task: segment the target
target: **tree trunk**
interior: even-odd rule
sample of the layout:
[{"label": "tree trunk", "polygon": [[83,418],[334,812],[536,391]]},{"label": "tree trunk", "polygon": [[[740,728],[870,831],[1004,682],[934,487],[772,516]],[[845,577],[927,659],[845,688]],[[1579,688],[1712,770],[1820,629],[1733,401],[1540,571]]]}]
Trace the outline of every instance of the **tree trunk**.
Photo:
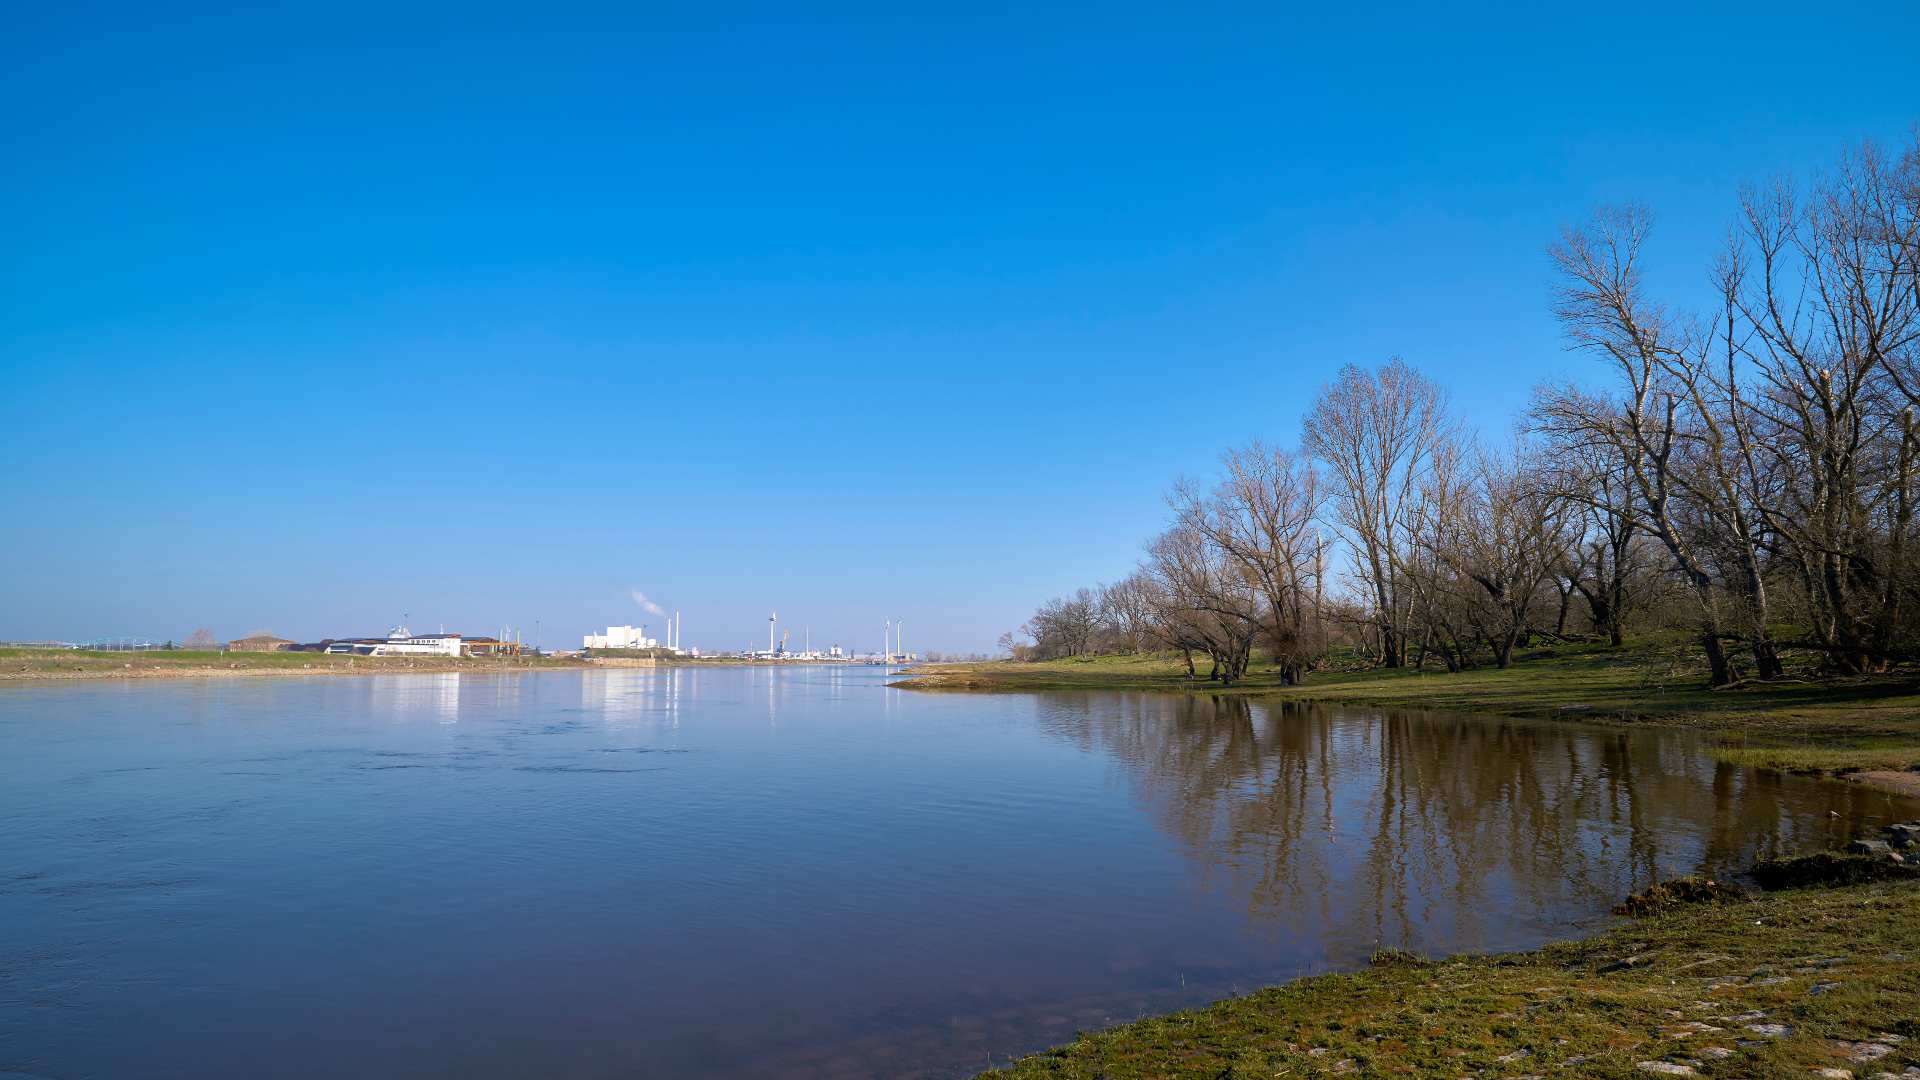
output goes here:
[{"label": "tree trunk", "polygon": [[1709,627],[1702,634],[1702,645],[1710,666],[1710,686],[1716,687],[1730,685],[1733,680],[1731,667],[1717,629]]}]

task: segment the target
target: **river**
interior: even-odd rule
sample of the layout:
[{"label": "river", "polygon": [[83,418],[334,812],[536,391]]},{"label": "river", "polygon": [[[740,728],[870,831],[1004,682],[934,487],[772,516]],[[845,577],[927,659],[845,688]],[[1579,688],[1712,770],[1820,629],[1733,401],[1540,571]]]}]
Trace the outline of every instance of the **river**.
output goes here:
[{"label": "river", "polygon": [[1315,972],[1355,967],[1383,946],[1430,953],[1526,947],[1600,926],[1611,903],[1648,880],[1836,842],[1920,808],[1859,787],[1717,766],[1690,734],[1135,693],[956,695],[888,689],[878,668],[828,666],[14,684],[0,697],[0,1076],[863,1077],[962,1076],[1093,1029]]}]

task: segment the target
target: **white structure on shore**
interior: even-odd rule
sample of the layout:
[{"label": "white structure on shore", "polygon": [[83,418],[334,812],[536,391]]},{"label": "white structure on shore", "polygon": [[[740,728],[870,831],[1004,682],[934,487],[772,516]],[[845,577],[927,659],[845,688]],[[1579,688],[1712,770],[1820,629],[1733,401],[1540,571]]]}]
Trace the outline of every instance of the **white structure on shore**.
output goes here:
[{"label": "white structure on shore", "polygon": [[649,649],[659,647],[657,639],[646,637],[645,626],[609,626],[605,634],[588,634],[583,637],[583,647],[587,649]]},{"label": "white structure on shore", "polygon": [[380,656],[435,656],[458,657],[463,655],[463,635],[447,633],[416,635],[403,625],[391,629],[387,638],[335,641],[326,648],[326,653]]}]

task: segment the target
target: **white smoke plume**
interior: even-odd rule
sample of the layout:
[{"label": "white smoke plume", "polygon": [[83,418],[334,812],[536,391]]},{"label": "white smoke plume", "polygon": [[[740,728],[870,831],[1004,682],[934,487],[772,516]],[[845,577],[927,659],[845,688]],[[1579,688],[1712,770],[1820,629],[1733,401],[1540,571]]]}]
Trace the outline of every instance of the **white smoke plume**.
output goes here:
[{"label": "white smoke plume", "polygon": [[663,608],[651,600],[638,589],[630,589],[630,594],[635,603],[644,611],[654,616],[662,616],[666,614]]}]

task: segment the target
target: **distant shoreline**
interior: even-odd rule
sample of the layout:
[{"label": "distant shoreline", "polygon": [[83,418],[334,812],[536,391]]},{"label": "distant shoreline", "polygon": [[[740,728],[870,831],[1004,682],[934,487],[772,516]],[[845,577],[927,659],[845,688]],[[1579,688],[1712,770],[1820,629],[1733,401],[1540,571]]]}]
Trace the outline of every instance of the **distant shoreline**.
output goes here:
[{"label": "distant shoreline", "polygon": [[55,680],[258,677],[446,673],[491,673],[583,669],[589,666],[579,661],[538,658],[362,657],[290,652],[232,652],[169,650],[131,652],[0,648],[0,682]]},{"label": "distant shoreline", "polygon": [[645,660],[623,657],[598,659],[534,657],[506,658],[398,657],[345,656],[306,652],[235,652],[163,650],[125,652],[83,650],[0,648],[0,685],[17,682],[128,679],[176,679],[433,674],[484,674],[678,667],[805,666],[805,662],[719,658],[664,657]]}]

